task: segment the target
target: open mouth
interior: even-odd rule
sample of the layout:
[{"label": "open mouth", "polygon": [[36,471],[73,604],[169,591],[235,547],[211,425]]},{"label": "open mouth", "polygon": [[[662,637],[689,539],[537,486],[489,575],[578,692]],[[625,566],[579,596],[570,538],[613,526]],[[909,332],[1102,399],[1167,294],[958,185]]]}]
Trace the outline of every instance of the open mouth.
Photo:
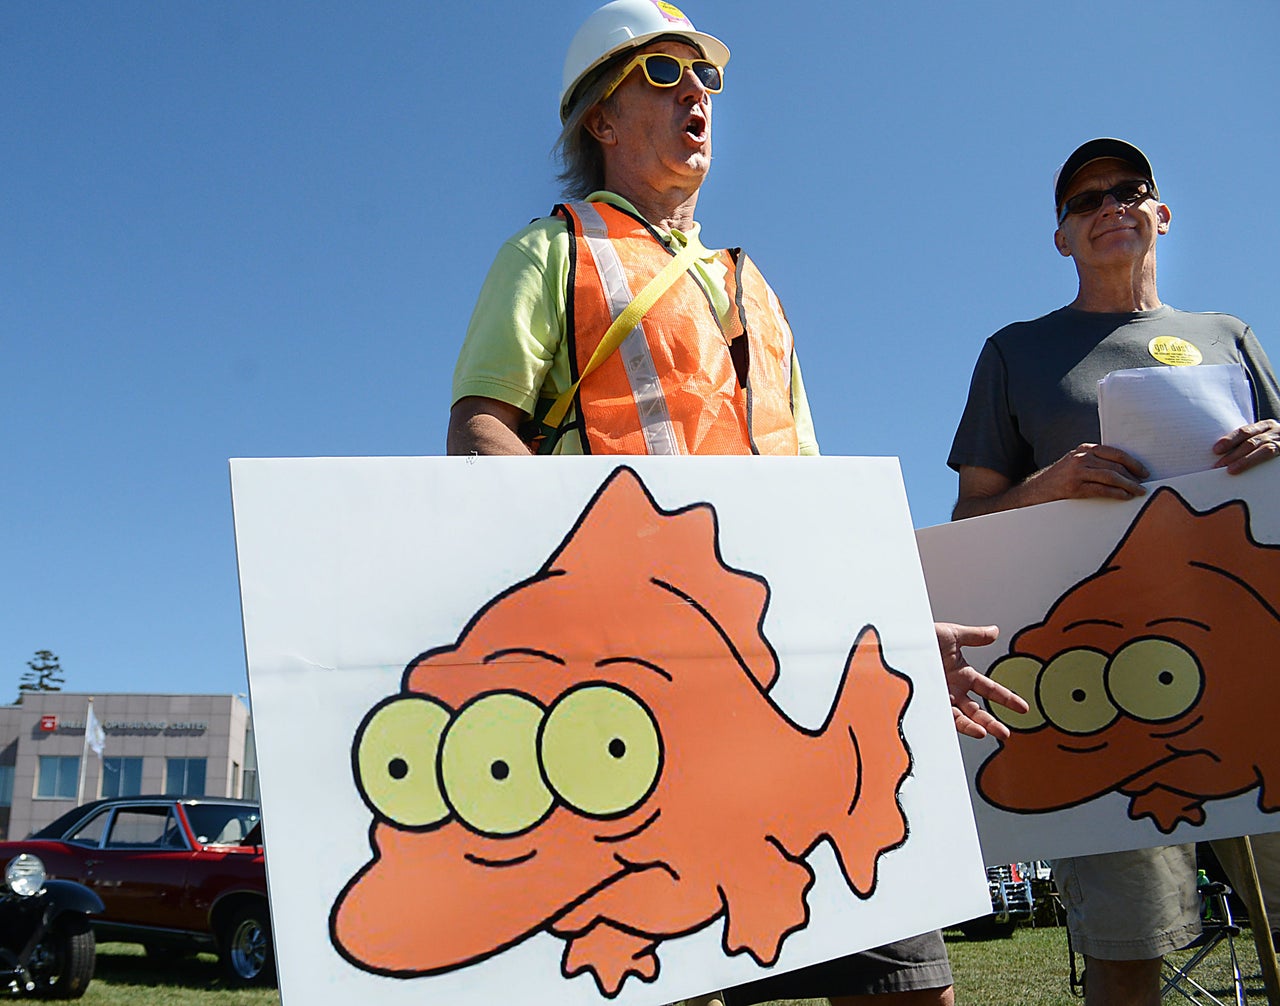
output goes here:
[{"label": "open mouth", "polygon": [[696,112],[690,115],[685,124],[684,129],[685,133],[694,139],[700,141],[705,139],[706,131],[706,120],[704,116]]}]

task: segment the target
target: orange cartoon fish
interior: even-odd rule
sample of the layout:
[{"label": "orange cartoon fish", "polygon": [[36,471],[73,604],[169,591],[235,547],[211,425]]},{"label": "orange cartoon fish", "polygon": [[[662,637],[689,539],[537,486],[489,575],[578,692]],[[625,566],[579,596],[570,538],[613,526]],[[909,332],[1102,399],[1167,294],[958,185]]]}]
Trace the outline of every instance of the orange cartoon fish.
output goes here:
[{"label": "orange cartoon fish", "polygon": [[375,706],[359,726],[351,759],[360,793],[373,812],[372,859],[338,895],[330,916],[331,941],[346,960],[366,970],[396,977],[438,974],[479,962],[543,931],[564,939],[562,975],[591,972],[603,996],[616,996],[629,974],[650,982],[658,975],[657,944],[724,919],[723,951],[773,965],[787,936],[808,924],[806,895],[815,877],[805,858],[821,841],[830,841],[850,890],[865,899],[875,890],[878,856],[906,841],[907,823],[896,796],[912,762],[900,725],[912,692],[910,679],[886,666],[875,627],[865,627],[852,647],[833,707],[821,728],[809,731],[791,722],[769,697],[779,661],[762,628],[770,590],[762,578],[728,567],[719,554],[715,511],[706,502],[672,512],[659,509],[633,470],[620,466],[603,484],[558,549],[535,575],[498,595],[469,621],[455,644],[428,651],[408,664],[400,692]]},{"label": "orange cartoon fish", "polygon": [[1152,495],[1102,568],[1058,598],[1043,622],[1023,628],[1012,640],[1009,654],[992,666],[991,676],[1026,698],[1031,709],[1021,716],[992,704],[991,709],[1014,733],[981,765],[976,781],[979,792],[993,805],[1012,812],[1044,812],[1074,806],[1114,790],[1128,797],[1130,818],[1148,817],[1167,835],[1179,822],[1204,823],[1204,803],[1258,788],[1258,807],[1265,812],[1280,812],[1280,745],[1263,740],[1275,732],[1280,704],[1273,681],[1280,647],[1280,546],[1257,543],[1250,535],[1248,505],[1237,499],[1203,513],[1192,510],[1172,488],[1162,487]]}]

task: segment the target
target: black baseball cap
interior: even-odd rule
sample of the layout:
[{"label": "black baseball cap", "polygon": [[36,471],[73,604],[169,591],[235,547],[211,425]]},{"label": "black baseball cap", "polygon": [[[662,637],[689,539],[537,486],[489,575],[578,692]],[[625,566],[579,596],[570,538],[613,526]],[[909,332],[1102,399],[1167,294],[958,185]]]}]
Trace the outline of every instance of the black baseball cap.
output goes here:
[{"label": "black baseball cap", "polygon": [[1155,186],[1153,171],[1149,160],[1141,150],[1132,144],[1120,139],[1105,137],[1090,140],[1077,147],[1056,171],[1054,178],[1055,209],[1061,206],[1065,192],[1076,174],[1089,163],[1103,158],[1114,158],[1130,164]]}]

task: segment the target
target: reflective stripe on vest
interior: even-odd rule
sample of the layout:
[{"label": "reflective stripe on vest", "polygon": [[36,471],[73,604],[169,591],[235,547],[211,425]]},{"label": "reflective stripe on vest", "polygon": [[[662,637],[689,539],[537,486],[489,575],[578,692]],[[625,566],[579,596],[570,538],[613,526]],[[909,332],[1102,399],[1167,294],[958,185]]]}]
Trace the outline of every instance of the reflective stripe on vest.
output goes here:
[{"label": "reflective stripe on vest", "polygon": [[[653,455],[672,455],[681,453],[655,366],[642,325],[638,324],[625,338],[618,350],[630,384],[648,454]],[[593,203],[578,203],[574,205],[582,225],[583,237],[598,268],[608,302],[611,321],[617,318],[633,298],[624,267],[617,251],[609,237],[608,226]]]},{"label": "reflective stripe on vest", "polygon": [[[775,295],[746,255],[721,251],[730,306],[722,325],[703,286],[689,274],[682,275],[625,338],[619,350],[584,379],[576,399],[577,425],[586,452],[618,454],[797,454],[798,446],[790,399],[792,336]],[[673,254],[646,223],[607,203],[577,203],[555,210],[568,223],[571,245],[570,288],[567,292],[569,353],[576,379],[608,327],[639,290],[670,261]],[[747,378],[745,389],[739,382],[729,344],[734,338],[743,339]]]}]

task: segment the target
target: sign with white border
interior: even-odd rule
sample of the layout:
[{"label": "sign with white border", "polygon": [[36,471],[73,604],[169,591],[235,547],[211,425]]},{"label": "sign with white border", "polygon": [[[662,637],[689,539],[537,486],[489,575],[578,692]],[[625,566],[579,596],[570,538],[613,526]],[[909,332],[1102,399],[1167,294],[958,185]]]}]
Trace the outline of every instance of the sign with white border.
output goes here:
[{"label": "sign with white border", "polygon": [[934,613],[939,619],[1000,624],[1002,639],[970,654],[970,662],[1021,693],[1033,706],[1028,716],[1009,719],[1015,733],[1007,743],[961,738],[985,859],[990,864],[1158,846],[1280,830],[1280,749],[1270,740],[1280,708],[1274,683],[1280,658],[1280,465],[1266,464],[1237,476],[1213,470],[1150,484],[1146,495],[1130,501],[1066,500],[923,529],[916,533]]},{"label": "sign with white border", "polygon": [[[281,987],[286,1003],[488,1003],[517,987],[529,1003],[663,1003],[860,950],[985,913],[990,904],[897,459],[803,458],[354,458],[233,460],[231,467],[238,558]],[[585,887],[602,842],[612,864]],[[619,947],[636,963],[620,968]]]}]

